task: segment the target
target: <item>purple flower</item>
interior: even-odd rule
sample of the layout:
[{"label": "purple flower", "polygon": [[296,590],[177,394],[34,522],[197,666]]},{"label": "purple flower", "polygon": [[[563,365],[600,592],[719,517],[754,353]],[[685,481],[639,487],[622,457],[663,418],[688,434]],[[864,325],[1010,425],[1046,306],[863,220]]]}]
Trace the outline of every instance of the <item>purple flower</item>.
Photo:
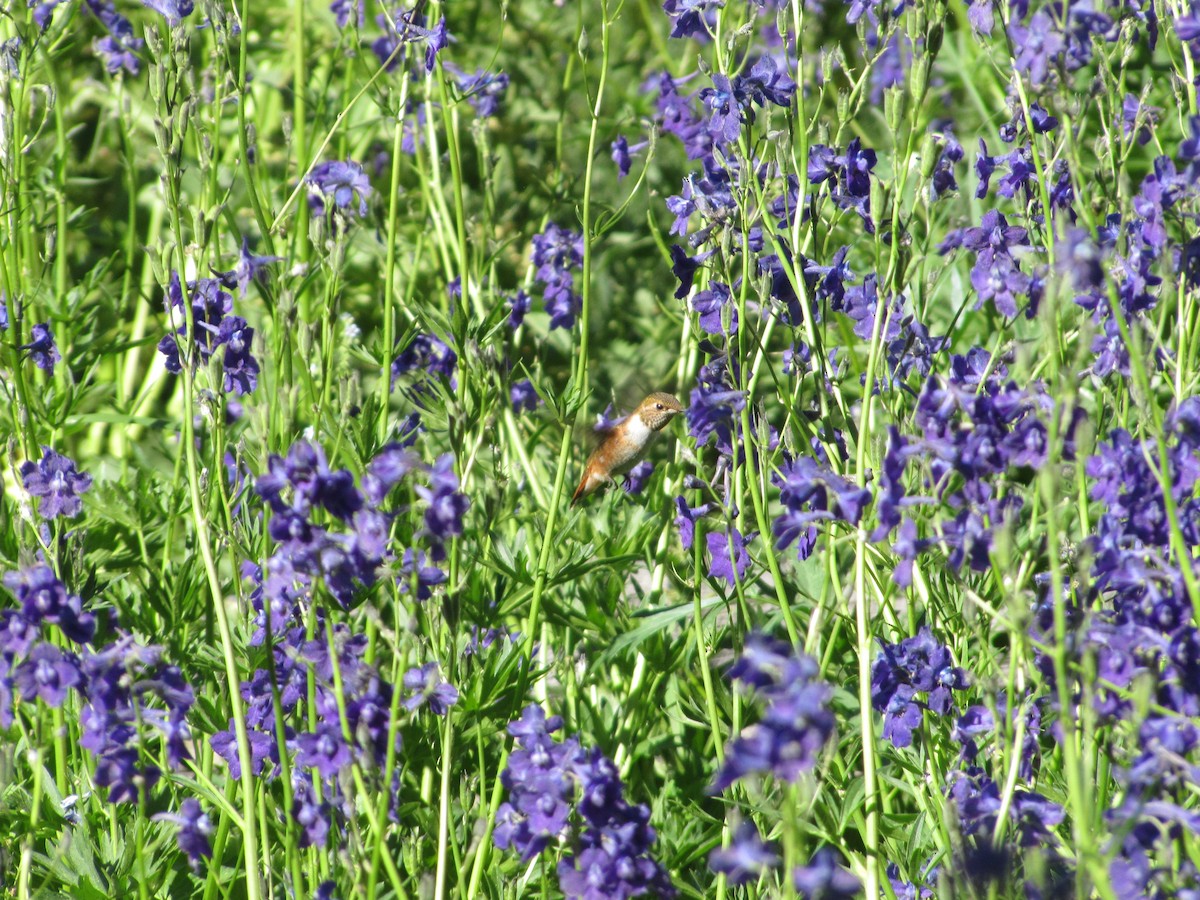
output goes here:
[{"label": "purple flower", "polygon": [[763,840],[753,822],[744,820],[739,826],[729,846],[716,848],[709,853],[708,863],[710,870],[719,874],[725,874],[730,884],[741,885],[756,880],[765,872],[775,868],[781,863],[776,847]]},{"label": "purple flower", "polygon": [[746,406],[745,392],[731,389],[729,382],[728,361],[723,358],[718,358],[702,368],[697,377],[698,386],[690,392],[689,403],[686,413],[690,434],[698,446],[704,446],[715,434],[717,449],[723,454],[732,456],[734,449],[734,432],[736,428],[736,415]]},{"label": "purple flower", "polygon": [[332,723],[327,722],[320,725],[316,732],[299,735],[296,739],[296,763],[301,766],[315,768],[323,779],[330,780],[352,761],[350,750],[342,736],[340,728]]},{"label": "purple flower", "polygon": [[741,90],[749,100],[759,106],[766,106],[768,103],[786,108],[790,107],[796,85],[773,57],[763,56],[756,61],[747,73],[739,76],[738,81]]},{"label": "purple flower", "polygon": [[[458,73],[458,89],[471,105],[479,117],[486,118],[497,116],[500,112],[503,100],[510,83],[510,77],[505,73],[492,73],[479,68],[471,77]],[[447,63],[445,68],[450,69],[451,65]]]},{"label": "purple flower", "polygon": [[470,505],[470,499],[457,491],[459,482],[453,470],[454,460],[452,454],[445,454],[438,459],[431,471],[430,487],[417,486],[416,490],[419,496],[426,501],[425,522],[427,531],[440,541],[462,534],[464,516]]},{"label": "purple flower", "polygon": [[[691,303],[693,310],[698,313],[700,326],[706,333],[736,335],[738,327],[738,318],[737,309],[731,303],[731,293],[728,286],[719,282],[710,282],[708,288],[695,294],[692,298]],[[727,330],[723,323],[723,310],[729,306],[729,325]]]},{"label": "purple flower", "polygon": [[510,386],[510,399],[513,410],[517,413],[531,411],[540,406],[541,400],[531,380],[525,379]]},{"label": "purple flower", "polygon": [[527,313],[531,307],[532,299],[523,291],[519,291],[509,299],[508,304],[510,310],[509,321],[509,325],[514,330],[521,326]]},{"label": "purple flower", "polygon": [[244,298],[248,284],[259,280],[268,266],[276,262],[283,261],[285,257],[272,255],[258,256],[250,252],[248,239],[243,235],[238,261],[231,272],[225,274],[227,278],[231,276],[233,284],[237,286],[240,294]]},{"label": "purple flower", "polygon": [[398,52],[403,46],[425,44],[423,63],[426,74],[432,74],[438,53],[448,45],[449,38],[444,17],[431,29],[425,27],[426,21],[424,14],[418,10],[423,5],[419,3],[408,9],[402,8],[396,9],[392,18],[382,15],[376,16],[376,23],[386,33],[375,40],[370,47],[387,71],[392,71],[399,65],[402,55]]},{"label": "purple flower", "polygon": [[750,563],[750,559],[741,533],[731,526],[728,532],[718,531],[709,532],[705,536],[710,563],[708,573],[710,578],[717,579],[724,578],[731,588],[741,582]]},{"label": "purple flower", "polygon": [[97,54],[103,58],[108,74],[115,75],[123,69],[134,75],[138,74],[140,63],[137,53],[144,45],[144,41],[134,36],[133,26],[129,20],[117,12],[113,3],[108,0],[86,0],[86,7],[100,22],[108,32],[106,36],[95,41],[93,46]]},{"label": "purple flower", "polygon": [[861,884],[856,876],[840,864],[838,852],[829,847],[822,847],[812,858],[807,866],[798,867],[793,870],[792,876],[794,888],[804,900],[848,900],[859,895],[861,891]]},{"label": "purple flower", "polygon": [[772,475],[772,482],[780,487],[780,499],[786,510],[775,520],[773,528],[777,548],[784,549],[800,538],[799,552],[801,560],[807,558],[814,546],[816,522],[828,520],[840,520],[856,526],[872,496],[867,488],[860,488],[822,465],[814,457],[802,456],[785,462],[778,475]]},{"label": "purple flower", "polygon": [[[937,643],[928,627],[923,627],[917,635],[895,644],[884,644],[872,667],[872,703],[875,709],[884,713],[884,736],[898,747],[909,746],[912,732],[921,722],[921,708],[927,708],[941,717],[950,714],[955,710],[951,692],[964,690],[967,686],[966,673],[954,665],[948,648]],[[917,692],[926,693],[927,701],[921,704],[914,697]]]},{"label": "purple flower", "polygon": [[190,798],[183,801],[177,813],[164,812],[151,816],[152,821],[166,821],[178,826],[177,844],[187,857],[193,869],[198,868],[202,861],[212,857],[210,838],[214,830],[213,824],[197,800]]},{"label": "purple flower", "polygon": [[645,140],[631,147],[623,135],[619,135],[612,145],[611,157],[618,170],[618,179],[622,179],[630,173],[632,162],[632,156],[638,153],[649,144]]},{"label": "purple flower", "polygon": [[9,316],[6,293],[0,289],[0,332],[9,329]]},{"label": "purple flower", "polygon": [[422,602],[432,597],[432,588],[445,582],[447,578],[446,573],[434,566],[425,566],[425,553],[408,548],[403,554],[400,571],[397,577],[397,584],[402,592],[413,592],[417,600]]},{"label": "purple flower", "polygon": [[364,218],[367,214],[367,199],[373,190],[365,173],[358,163],[349,161],[328,161],[315,166],[304,180],[309,186],[309,205],[315,215],[320,216],[326,214],[326,200],[332,200],[334,208],[351,212],[351,204],[356,194],[358,198],[357,215]]},{"label": "purple flower", "polygon": [[575,738],[555,743],[550,735],[562,725],[560,717],[547,718],[540,706],[526,706],[521,719],[509,725],[509,731],[517,740],[518,748],[511,753],[500,779],[510,798],[498,809],[493,837],[497,848],[517,850],[525,862],[535,858],[555,840],[573,834],[572,852],[561,859],[557,869],[561,889],[567,898],[632,897],[642,895],[669,898],[676,896],[665,870],[648,855],[657,836],[648,823],[649,808],[627,804],[615,766],[597,750],[585,751]]},{"label": "purple flower", "polygon": [[705,40],[709,35],[709,28],[715,24],[714,18],[717,9],[724,4],[719,0],[664,0],[663,9],[672,22],[671,38],[694,37]]},{"label": "purple flower", "polygon": [[338,29],[344,29],[351,24],[360,29],[365,23],[364,0],[331,0],[330,11],[334,13]]},{"label": "purple flower", "polygon": [[402,679],[406,690],[413,692],[411,696],[403,702],[405,709],[412,711],[427,703],[430,711],[436,715],[446,716],[450,707],[458,703],[459,693],[456,687],[440,679],[438,663],[434,662],[407,671]]},{"label": "purple flower", "polygon": [[628,494],[635,495],[641,493],[654,470],[654,465],[648,461],[643,460],[631,468],[624,480],[622,487]]},{"label": "purple flower", "polygon": [[74,462],[68,457],[59,454],[43,445],[43,457],[39,462],[27,461],[22,464],[19,470],[25,490],[32,496],[40,498],[38,510],[44,519],[53,519],[59,516],[76,517],[82,510],[81,494],[87,492],[92,484],[91,476],[77,471]]},{"label": "purple flower", "polygon": [[61,706],[71,688],[79,687],[83,680],[78,660],[73,654],[67,654],[52,644],[40,643],[33,647],[24,661],[17,665],[13,671],[13,681],[23,700],[30,703],[37,697],[51,707]]},{"label": "purple flower", "polygon": [[943,129],[940,141],[941,145],[941,150],[931,178],[931,192],[935,200],[951,192],[958,190],[958,186],[954,172],[954,166],[964,158],[965,152],[962,146],[957,140],[947,123]]},{"label": "purple flower", "polygon": [[575,292],[572,272],[582,267],[584,246],[582,233],[565,230],[551,221],[543,232],[533,237],[532,263],[537,267],[537,278],[545,285],[543,293],[546,310],[550,315],[550,328],[572,328],[581,307],[581,297]]},{"label": "purple flower", "polygon": [[393,487],[398,483],[410,472],[419,467],[420,461],[416,454],[402,443],[389,443],[380,449],[372,460],[362,478],[362,488],[363,494],[368,503],[377,507],[381,505]]},{"label": "purple flower", "polygon": [[56,363],[61,360],[61,356],[55,344],[53,333],[48,322],[32,325],[31,334],[32,342],[18,346],[20,350],[28,350],[36,366],[44,371],[52,373]]},{"label": "purple flower", "polygon": [[1017,53],[1016,70],[1028,73],[1032,85],[1039,86],[1047,80],[1051,64],[1062,61],[1062,54],[1065,44],[1061,31],[1054,19],[1044,11],[1038,11],[1027,26],[1022,25],[1015,16],[1008,26],[1008,34]]},{"label": "purple flower", "polygon": [[1160,108],[1142,104],[1138,97],[1130,93],[1126,93],[1123,100],[1121,115],[1118,120],[1125,136],[1130,137],[1136,131],[1136,140],[1139,146],[1143,146],[1149,142],[1152,136],[1151,129],[1157,122]]},{"label": "purple flower", "polygon": [[828,705],[833,690],[825,683],[816,679],[818,665],[808,656],[791,654],[786,646],[758,635],[747,638],[746,653],[730,670],[730,677],[754,686],[756,693],[768,703],[761,721],[744,729],[728,746],[725,761],[709,789],[719,793],[746,775],[769,772],[779,779],[792,782],[815,765],[818,754],[832,735],[835,721]]},{"label": "purple flower", "polygon": [[432,377],[447,379],[453,388],[455,384],[455,374],[458,358],[453,349],[434,334],[417,333],[394,359],[391,368],[391,378],[393,386],[401,376],[411,372],[415,372]]},{"label": "purple flower", "polygon": [[684,299],[693,287],[695,273],[704,261],[711,255],[711,251],[699,254],[693,257],[689,257],[684,249],[678,245],[672,244],[669,248],[672,260],[672,272],[680,282],[674,294],[676,299]]},{"label": "purple flower", "polygon": [[[83,611],[81,599],[76,595],[70,594],[48,565],[39,565],[16,572],[8,572],[3,579],[5,586],[13,592],[21,606],[19,621],[9,620],[7,629],[0,627],[0,635],[16,638],[34,633],[34,626],[42,623],[57,624],[67,638],[78,643],[89,643],[95,634],[95,616]],[[0,641],[0,653],[5,648]],[[27,648],[21,647],[21,654]]]},{"label": "purple flower", "polygon": [[182,20],[193,12],[193,0],[142,0],[143,5],[161,14],[172,28],[181,24]]},{"label": "purple flower", "polygon": [[703,119],[694,107],[693,96],[685,97],[679,93],[679,88],[689,79],[683,78],[676,80],[665,70],[648,79],[643,89],[649,91],[657,90],[656,108],[657,112],[656,121],[663,133],[671,134],[677,137],[683,145],[689,159],[700,159],[710,156],[712,144]]},{"label": "purple flower", "polygon": [[251,392],[257,387],[257,380],[260,369],[257,360],[251,353],[254,331],[241,317],[229,316],[222,320],[219,330],[216,343],[225,347],[223,363],[223,389],[241,396]]},{"label": "purple flower", "polygon": [[333,814],[333,808],[328,799],[320,799],[313,785],[310,777],[305,776],[298,779],[293,794],[292,816],[301,829],[299,844],[301,848],[314,847],[320,848],[325,846],[330,828]]}]

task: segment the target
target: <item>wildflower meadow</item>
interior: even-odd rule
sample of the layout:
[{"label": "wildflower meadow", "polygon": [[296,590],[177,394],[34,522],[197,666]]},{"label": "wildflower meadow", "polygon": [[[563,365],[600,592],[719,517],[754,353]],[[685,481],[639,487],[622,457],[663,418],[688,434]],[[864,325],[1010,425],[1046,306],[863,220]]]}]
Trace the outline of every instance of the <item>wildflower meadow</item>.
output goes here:
[{"label": "wildflower meadow", "polygon": [[1200,898],[1200,5],[1165,0],[297,0],[0,0],[0,897],[399,900],[701,898],[1151,898]]}]

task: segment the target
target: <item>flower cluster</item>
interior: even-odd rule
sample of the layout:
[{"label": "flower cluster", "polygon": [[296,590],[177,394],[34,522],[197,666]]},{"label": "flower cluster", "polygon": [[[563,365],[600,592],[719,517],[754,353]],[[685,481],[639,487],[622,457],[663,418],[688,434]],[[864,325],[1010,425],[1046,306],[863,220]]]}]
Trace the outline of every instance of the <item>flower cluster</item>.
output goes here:
[{"label": "flower cluster", "polygon": [[[127,635],[104,647],[93,646],[98,628],[94,615],[83,610],[81,598],[69,592],[50,567],[40,564],[4,575],[4,585],[14,594],[20,609],[0,611],[0,728],[9,728],[15,712],[14,699],[22,704],[42,703],[50,707],[62,707],[73,690],[80,700],[80,745],[95,757],[94,783],[105,788],[111,803],[138,803],[162,776],[158,765],[142,762],[143,751],[155,758],[146,727],[163,736],[161,758],[174,769],[191,757],[188,748],[191,738],[186,718],[195,698],[178,667],[163,664],[161,648],[140,645]],[[66,641],[80,649],[66,649],[45,635],[46,626],[54,626]]]},{"label": "flower cluster", "polygon": [[546,310],[550,317],[550,328],[572,328],[581,308],[582,299],[575,290],[572,272],[582,267],[584,247],[582,233],[566,230],[551,221],[543,232],[533,236],[532,262],[537,268],[537,278],[544,286],[543,295]]},{"label": "flower cluster", "polygon": [[36,462],[28,461],[22,463],[19,470],[25,490],[33,497],[39,498],[38,511],[43,518],[49,520],[61,516],[72,518],[78,516],[82,509],[82,500],[80,496],[92,487],[92,476],[77,471],[74,461],[44,446],[42,459]]},{"label": "flower cluster", "polygon": [[774,530],[777,547],[783,549],[798,541],[798,557],[802,560],[808,558],[814,548],[817,537],[816,522],[839,520],[857,526],[865,506],[870,502],[870,492],[865,488],[858,487],[830,470],[823,448],[818,448],[819,454],[826,459],[824,463],[813,457],[801,456],[794,459],[786,458],[778,473],[772,476],[772,480],[780,489],[780,498],[785,510],[775,519]]},{"label": "flower cluster", "polygon": [[[313,216],[320,217],[340,210],[347,216],[355,214],[361,218],[367,215],[367,199],[372,193],[371,185],[361,166],[352,160],[340,161],[322,162],[314,167],[304,179],[308,187],[308,203]],[[359,197],[357,207],[351,206],[355,196]],[[328,204],[332,201],[332,209]]]},{"label": "flower cluster", "polygon": [[410,8],[400,7],[394,10],[390,16],[381,14],[376,17],[376,23],[383,33],[371,43],[371,50],[388,72],[394,71],[404,60],[409,46],[424,46],[424,52],[421,58],[424,73],[429,76],[434,70],[438,54],[448,46],[450,40],[445,18],[441,18],[432,27],[428,27],[427,18],[421,10],[423,4],[417,3]]},{"label": "flower cluster", "polygon": [[60,361],[61,357],[54,340],[54,336],[49,323],[40,323],[32,326],[31,331],[31,342],[20,345],[19,349],[27,351],[37,367],[49,373],[53,372],[56,363]]},{"label": "flower cluster", "polygon": [[[96,54],[102,58],[110,75],[115,75],[123,70],[135,76],[140,72],[140,60],[138,53],[144,45],[144,40],[135,36],[131,22],[117,11],[114,4],[108,0],[86,0],[86,7],[98,20],[108,33],[104,37],[95,39],[93,46]],[[43,26],[49,19],[48,14],[44,12]]]},{"label": "flower cluster", "polygon": [[498,810],[493,838],[498,849],[517,851],[525,862],[534,859],[555,843],[565,842],[569,848],[558,864],[559,886],[568,900],[589,900],[600,897],[632,897],[642,895],[670,898],[676,893],[664,868],[649,855],[657,836],[649,823],[649,809],[643,805],[631,806],[624,799],[624,789],[613,763],[596,750],[585,750],[574,737],[557,743],[550,736],[563,726],[560,717],[547,718],[541,706],[531,705],[508,728],[520,747],[512,752],[501,778],[509,798]]},{"label": "flower cluster", "polygon": [[816,662],[807,656],[794,654],[786,643],[756,633],[749,636],[742,656],[730,670],[729,677],[749,687],[768,705],[760,722],[747,728],[728,745],[725,762],[716,776],[710,790],[714,792],[723,791],[739,779],[758,773],[769,774],[791,783],[815,765],[819,753],[833,734],[835,719],[828,706],[832,691],[829,685],[817,679],[818,669]]},{"label": "flower cluster", "polygon": [[194,369],[202,363],[207,364],[218,348],[225,348],[221,358],[224,390],[239,395],[248,394],[256,388],[260,369],[258,361],[252,354],[254,331],[241,316],[231,315],[233,298],[225,289],[222,278],[202,278],[186,284],[191,303],[185,303],[185,293],[178,274],[173,272],[165,296],[168,314],[182,320],[182,324],[159,341],[158,350],[165,358],[165,368],[176,375],[182,372],[185,359]]},{"label": "flower cluster", "polygon": [[[387,551],[388,518],[378,507],[394,485],[417,465],[410,451],[395,444],[384,447],[372,462],[366,496],[359,490],[349,470],[331,470],[322,448],[301,440],[291,447],[286,457],[270,456],[267,471],[256,479],[254,489],[272,511],[268,531],[278,546],[256,578],[260,583],[252,598],[259,610],[260,640],[264,629],[274,631],[287,627],[301,612],[296,602],[313,591],[314,579],[321,579],[332,597],[342,606],[349,606],[359,588],[373,585]],[[314,514],[321,510],[346,531],[334,531],[314,521]]]},{"label": "flower cluster", "polygon": [[453,391],[457,384],[455,374],[459,357],[450,346],[434,334],[416,333],[393,360],[391,367],[391,382],[393,387],[404,376],[410,375],[415,379],[409,397],[416,402],[426,390],[426,379],[445,379]]},{"label": "flower cluster", "polygon": [[875,150],[863,148],[859,139],[854,137],[849,143],[844,153],[839,153],[833,148],[818,143],[810,147],[807,172],[810,183],[817,185],[828,182],[830,195],[840,209],[857,211],[868,234],[874,234],[875,229],[870,207],[870,176],[877,162]]},{"label": "flower cluster", "polygon": [[730,78],[722,73],[713,73],[712,78],[713,86],[701,89],[696,97],[709,112],[707,131],[714,146],[727,152],[737,143],[743,123],[752,124],[755,118],[754,106],[764,107],[770,104],[789,109],[796,85],[773,57],[765,56],[755,62],[746,73]]},{"label": "flower cluster", "polygon": [[[967,688],[966,672],[954,665],[949,649],[936,641],[928,627],[923,627],[915,637],[905,639],[896,644],[884,644],[871,669],[871,694],[873,707],[883,714],[883,737],[898,747],[911,746],[913,733],[921,724],[923,712],[926,708],[938,716],[947,716],[954,710],[953,693]],[[926,695],[924,700],[917,698],[918,693]]]}]

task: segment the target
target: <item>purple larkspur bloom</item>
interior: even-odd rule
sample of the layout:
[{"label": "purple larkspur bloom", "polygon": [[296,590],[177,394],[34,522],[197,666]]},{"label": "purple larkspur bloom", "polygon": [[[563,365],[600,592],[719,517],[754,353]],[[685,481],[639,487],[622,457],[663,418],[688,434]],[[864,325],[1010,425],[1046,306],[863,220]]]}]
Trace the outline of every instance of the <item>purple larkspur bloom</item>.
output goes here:
[{"label": "purple larkspur bloom", "polygon": [[440,542],[463,533],[463,518],[470,505],[470,499],[458,491],[459,482],[454,470],[454,457],[450,454],[443,454],[430,470],[430,487],[418,486],[415,491],[427,504],[424,517],[426,530]]},{"label": "purple larkspur bloom", "polygon": [[215,829],[213,823],[195,798],[187,798],[181,805],[177,813],[164,812],[151,816],[152,821],[165,821],[176,825],[178,829],[176,836],[178,847],[187,857],[190,865],[195,869],[212,856],[210,838]]},{"label": "purple larkspur bloom", "polygon": [[719,357],[701,368],[697,376],[697,387],[690,392],[688,408],[685,413],[690,434],[698,447],[707,444],[715,435],[717,451],[728,456],[734,455],[734,433],[737,427],[737,415],[746,405],[746,396],[744,391],[734,389],[730,383],[729,360],[724,357]]},{"label": "purple larkspur bloom", "polygon": [[[884,737],[898,747],[910,746],[912,733],[921,723],[923,709],[928,709],[941,717],[954,712],[952,692],[964,690],[967,686],[966,672],[954,665],[949,649],[936,641],[928,627],[923,627],[917,635],[895,644],[884,644],[872,667],[872,705],[884,715]],[[926,700],[918,701],[915,696],[919,692],[925,694]]]},{"label": "purple larkspur bloom", "polygon": [[[727,334],[732,337],[738,331],[738,315],[736,307],[732,303],[732,298],[729,286],[715,281],[710,283],[707,289],[698,292],[692,297],[691,304],[693,309],[699,316],[699,323],[702,329],[709,334]],[[723,310],[729,308],[729,326],[725,328]]]},{"label": "purple larkspur bloom", "polygon": [[750,562],[750,558],[746,548],[747,541],[737,529],[731,526],[728,531],[710,531],[705,536],[709,559],[709,577],[713,579],[724,579],[731,588],[742,581]]},{"label": "purple larkspur bloom", "polygon": [[631,468],[623,482],[622,486],[626,493],[633,495],[641,493],[654,470],[653,463],[643,460]]},{"label": "purple larkspur bloom", "polygon": [[393,387],[400,377],[409,373],[416,373],[420,376],[446,379],[454,387],[458,356],[450,346],[434,334],[416,333],[405,347],[394,359],[391,368],[391,379]]},{"label": "purple larkspur bloom", "polygon": [[515,330],[522,325],[525,317],[532,305],[532,300],[526,292],[522,291],[517,291],[508,301],[508,307],[510,311],[508,321],[511,328]]},{"label": "purple larkspur bloom", "polygon": [[509,75],[502,72],[489,72],[483,69],[477,69],[473,75],[466,75],[452,68],[448,62],[445,67],[455,73],[459,90],[480,118],[496,117],[500,112],[504,97],[510,83]]},{"label": "purple larkspur bloom", "polygon": [[194,5],[192,0],[142,0],[143,5],[157,12],[163,16],[171,27],[179,26],[183,20],[193,12]]},{"label": "purple larkspur bloom", "polygon": [[584,243],[582,233],[567,230],[550,221],[543,232],[533,236],[531,259],[537,270],[537,277],[544,285],[543,296],[546,310],[550,317],[550,328],[572,328],[581,307],[582,299],[574,289],[573,271],[580,269],[583,263]]},{"label": "purple larkspur bloom", "polygon": [[439,716],[445,716],[451,707],[457,704],[459,697],[457,687],[441,680],[438,663],[432,662],[419,667],[408,669],[403,678],[404,688],[412,694],[403,703],[405,709],[413,711],[427,704],[432,713]]},{"label": "purple larkspur bloom", "polygon": [[432,74],[438,53],[448,45],[449,39],[444,16],[432,28],[428,28],[425,14],[420,11],[423,4],[418,3],[410,8],[397,8],[391,17],[381,14],[376,17],[376,23],[385,33],[372,42],[371,48],[381,64],[391,73],[405,56],[399,51],[408,46],[425,46],[423,58],[425,74]]},{"label": "purple larkspur bloom", "polygon": [[327,780],[335,777],[339,771],[351,763],[352,759],[350,749],[343,738],[340,727],[327,722],[320,725],[316,732],[301,734],[296,739],[296,753],[295,760],[298,765],[316,769],[322,778]]},{"label": "purple larkspur bloom", "polygon": [[135,37],[132,23],[117,11],[111,0],[86,0],[86,7],[100,22],[108,33],[103,37],[95,40],[93,46],[96,53],[101,56],[110,75],[115,75],[123,69],[132,75],[137,75],[140,67],[138,53],[144,45],[144,41],[140,38]]},{"label": "purple larkspur bloom", "polygon": [[334,809],[327,796],[318,795],[310,777],[303,777],[298,780],[293,793],[292,816],[301,829],[299,843],[300,848],[325,846],[332,823]]},{"label": "purple larkspur bloom", "polygon": [[742,885],[758,879],[763,873],[777,867],[780,863],[777,847],[764,841],[757,828],[752,821],[744,821],[739,825],[729,846],[716,848],[709,853],[708,864],[711,871],[726,875],[728,882],[733,885]]},{"label": "purple larkspur bloom", "polygon": [[332,201],[334,208],[350,214],[354,211],[351,206],[355,196],[358,196],[357,215],[364,218],[367,214],[367,198],[373,193],[368,178],[360,165],[352,160],[342,161],[335,160],[322,163],[314,167],[304,180],[309,187],[309,205],[314,215],[320,216],[326,213],[326,200]]},{"label": "purple larkspur bloom", "polygon": [[77,471],[73,460],[56,452],[49,447],[43,446],[43,458],[37,462],[27,461],[22,464],[19,470],[25,489],[31,496],[41,498],[37,509],[43,518],[52,519],[61,516],[73,518],[81,513],[82,505],[80,495],[88,491],[92,484],[92,476]]},{"label": "purple larkspur bloom", "polygon": [[381,505],[393,487],[403,479],[407,474],[420,467],[420,459],[414,452],[402,443],[394,442],[383,446],[368,465],[362,479],[362,491],[367,502],[376,507]]},{"label": "purple larkspur bloom", "polygon": [[1016,17],[1009,23],[1008,34],[1016,53],[1016,70],[1029,74],[1030,82],[1036,87],[1044,83],[1049,76],[1051,65],[1061,61],[1065,43],[1061,30],[1052,17],[1045,10],[1039,10],[1030,21],[1028,26],[1022,25]]},{"label": "purple larkspur bloom", "polygon": [[703,119],[696,107],[695,96],[683,96],[679,89],[687,82],[687,78],[674,79],[666,70],[649,77],[642,90],[656,92],[656,122],[663,132],[677,137],[683,145],[689,159],[702,159],[710,154],[712,144]]},{"label": "purple larkspur bloom", "polygon": [[649,855],[657,835],[649,823],[649,808],[625,802],[624,789],[614,765],[597,750],[586,751],[574,737],[557,743],[550,736],[563,725],[559,717],[548,718],[538,705],[527,706],[520,720],[510,723],[509,730],[518,742],[500,779],[509,796],[497,811],[493,840],[499,849],[515,849],[526,862],[537,856],[554,841],[571,834],[571,851],[558,863],[559,886],[566,897],[581,900],[603,897],[631,897],[643,895],[672,899],[676,893],[665,870]]},{"label": "purple larkspur bloom", "polygon": [[360,29],[365,23],[364,0],[333,0],[330,4],[330,11],[334,13],[336,22],[339,29],[344,29],[351,25]]},{"label": "purple larkspur bloom", "polygon": [[525,379],[510,386],[510,400],[513,410],[518,413],[532,411],[538,407],[542,401],[530,379]]},{"label": "purple larkspur bloom", "polygon": [[233,270],[223,274],[227,286],[236,285],[241,296],[244,297],[249,284],[261,279],[268,266],[276,262],[284,261],[284,257],[273,255],[255,255],[250,251],[248,238],[243,235],[238,260]]},{"label": "purple larkspur bloom", "polygon": [[816,522],[842,520],[856,526],[872,496],[867,488],[861,488],[834,472],[813,457],[801,456],[784,462],[778,474],[772,476],[772,482],[780,488],[780,499],[785,511],[775,520],[773,528],[777,548],[784,549],[799,539],[798,551],[801,559],[807,558],[814,546]]},{"label": "purple larkspur bloom", "polygon": [[436,566],[426,565],[425,552],[409,548],[404,551],[401,562],[401,567],[396,580],[402,593],[412,591],[418,601],[425,601],[432,596],[432,588],[443,583],[448,579],[446,573]]},{"label": "purple larkspur bloom", "polygon": [[804,655],[794,653],[781,642],[753,633],[747,640],[745,653],[728,672],[731,678],[752,686],[757,696],[767,701],[767,708],[759,722],[744,729],[728,746],[725,761],[710,787],[712,793],[723,791],[739,779],[755,773],[770,773],[781,780],[793,782],[816,764],[817,756],[832,735],[835,721],[828,705],[832,692],[830,686],[817,678],[817,662]]},{"label": "purple larkspur bloom", "polygon": [[649,141],[643,141],[631,146],[623,135],[619,135],[611,147],[611,157],[618,169],[618,180],[622,179],[630,173],[632,164],[632,157],[640,152],[648,146]]},{"label": "purple larkspur bloom", "polygon": [[84,682],[77,657],[51,644],[39,643],[30,650],[25,660],[13,669],[13,682],[24,701],[32,702],[36,697],[52,707],[60,707],[65,700],[70,689],[79,687]]},{"label": "purple larkspur bloom", "polygon": [[680,39],[690,37],[705,39],[709,37],[711,27],[715,27],[715,13],[723,4],[722,0],[663,0],[663,11],[672,21],[671,38]]},{"label": "purple larkspur bloom", "polygon": [[32,325],[30,342],[19,346],[19,349],[28,351],[36,366],[44,371],[52,373],[56,363],[62,359],[55,343],[53,333],[48,322]]},{"label": "purple larkspur bloom", "polygon": [[804,900],[848,900],[859,895],[862,889],[859,879],[841,864],[839,854],[830,847],[822,847],[810,860],[808,865],[795,868],[792,873],[793,887]]},{"label": "purple larkspur bloom", "polygon": [[[34,626],[44,623],[57,625],[66,637],[78,643],[89,643],[94,636],[96,624],[94,615],[83,611],[80,597],[70,593],[48,565],[39,564],[20,571],[6,573],[2,582],[13,592],[21,606],[20,619],[30,627],[11,620],[7,623],[15,635],[34,633]],[[3,652],[3,644],[0,638],[0,652]],[[0,635],[8,629],[0,627]]]}]

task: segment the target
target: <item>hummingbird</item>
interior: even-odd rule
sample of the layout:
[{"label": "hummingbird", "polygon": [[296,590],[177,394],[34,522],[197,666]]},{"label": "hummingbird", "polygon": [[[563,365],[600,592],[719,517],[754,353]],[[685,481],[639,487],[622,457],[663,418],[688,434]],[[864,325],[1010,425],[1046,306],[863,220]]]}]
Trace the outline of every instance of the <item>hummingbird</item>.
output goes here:
[{"label": "hummingbird", "polygon": [[571,505],[576,505],[604,483],[613,481],[613,476],[627,471],[642,457],[654,435],[668,424],[673,417],[683,411],[680,401],[672,395],[664,392],[655,392],[646,397],[633,412],[607,431],[601,442],[589,457],[579,484],[571,500]]}]

